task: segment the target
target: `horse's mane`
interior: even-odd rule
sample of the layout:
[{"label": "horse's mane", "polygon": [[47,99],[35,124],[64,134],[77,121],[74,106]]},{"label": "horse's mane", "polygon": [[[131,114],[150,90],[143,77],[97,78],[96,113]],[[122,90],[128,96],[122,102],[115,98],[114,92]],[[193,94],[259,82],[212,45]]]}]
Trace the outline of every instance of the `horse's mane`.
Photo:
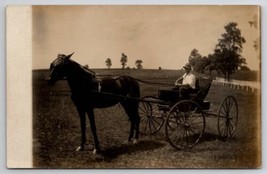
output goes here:
[{"label": "horse's mane", "polygon": [[95,72],[84,66],[72,60],[68,60],[71,62],[76,66],[82,70],[82,71],[87,72],[85,73],[92,75],[90,76],[94,76],[97,74]]}]

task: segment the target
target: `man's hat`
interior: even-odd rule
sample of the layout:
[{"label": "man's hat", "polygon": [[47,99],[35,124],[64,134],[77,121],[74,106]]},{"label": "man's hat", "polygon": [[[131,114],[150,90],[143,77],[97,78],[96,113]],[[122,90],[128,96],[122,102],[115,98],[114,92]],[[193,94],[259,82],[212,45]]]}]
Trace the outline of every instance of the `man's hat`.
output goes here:
[{"label": "man's hat", "polygon": [[188,62],[187,64],[182,67],[186,69],[191,69],[191,66]]}]

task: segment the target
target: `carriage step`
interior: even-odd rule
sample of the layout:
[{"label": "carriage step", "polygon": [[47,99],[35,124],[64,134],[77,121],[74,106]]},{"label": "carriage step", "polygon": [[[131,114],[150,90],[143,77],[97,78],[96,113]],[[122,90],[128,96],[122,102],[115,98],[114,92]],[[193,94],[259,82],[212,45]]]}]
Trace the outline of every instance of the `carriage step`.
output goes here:
[{"label": "carriage step", "polygon": [[159,104],[158,107],[159,110],[162,111],[169,111],[170,110],[170,106],[169,105],[165,105]]}]

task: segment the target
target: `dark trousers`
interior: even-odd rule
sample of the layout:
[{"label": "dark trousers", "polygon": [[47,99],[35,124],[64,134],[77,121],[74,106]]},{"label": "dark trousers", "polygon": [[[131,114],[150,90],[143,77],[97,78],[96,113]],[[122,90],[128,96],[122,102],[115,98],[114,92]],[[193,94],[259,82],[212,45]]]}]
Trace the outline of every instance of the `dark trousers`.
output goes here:
[{"label": "dark trousers", "polygon": [[197,93],[197,89],[194,89],[190,87],[181,87],[175,86],[177,87],[172,88],[172,90],[179,91],[179,100],[186,100],[190,99],[189,95],[191,94],[195,94]]},{"label": "dark trousers", "polygon": [[180,89],[179,87],[180,99],[183,100],[189,99],[189,94],[193,94],[197,92],[197,90],[190,87],[181,87]]},{"label": "dark trousers", "polygon": [[197,93],[197,90],[190,87],[176,87],[172,89],[178,91],[179,91],[180,97],[179,95],[180,100],[186,100],[190,99],[189,96],[189,94],[193,94]]}]

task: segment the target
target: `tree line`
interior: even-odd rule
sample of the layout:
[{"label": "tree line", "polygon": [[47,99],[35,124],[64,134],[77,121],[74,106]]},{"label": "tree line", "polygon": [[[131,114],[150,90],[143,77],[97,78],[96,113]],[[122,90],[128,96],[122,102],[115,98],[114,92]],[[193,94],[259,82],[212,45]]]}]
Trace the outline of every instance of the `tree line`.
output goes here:
[{"label": "tree line", "polygon": [[213,70],[214,71],[218,72],[218,76],[223,75],[225,79],[229,80],[231,75],[238,70],[251,71],[246,65],[246,60],[241,54],[243,50],[243,45],[246,41],[244,37],[243,38],[241,34],[241,30],[237,26],[238,24],[234,22],[230,22],[229,24],[224,27],[225,31],[218,40],[218,42],[215,47],[214,52],[207,56],[203,56],[199,53],[197,49],[194,48],[191,52],[189,58],[189,62],[193,68],[195,72],[204,73],[207,71],[211,74]]},{"label": "tree line", "polygon": [[[190,54],[188,60],[194,71],[199,73],[203,73],[207,72],[212,73],[212,71],[216,71],[220,77],[221,73],[225,78],[229,80],[231,75],[238,70],[251,71],[246,65],[246,60],[241,54],[243,50],[243,45],[246,41],[244,37],[241,34],[241,30],[237,26],[239,25],[235,22],[231,22],[224,27],[225,31],[218,40],[218,42],[215,46],[215,48],[212,53],[207,56],[202,56],[196,48],[193,49]],[[128,58],[126,54],[122,53],[120,62],[124,70],[128,61]],[[135,61],[136,69],[141,69],[144,67],[142,66],[143,60],[139,59]],[[105,62],[107,67],[110,69],[112,62],[110,58],[107,58]],[[257,49],[257,44],[254,48]],[[251,24],[251,21],[248,22]],[[161,67],[158,68],[161,69]]]},{"label": "tree line", "polygon": [[[126,54],[124,53],[122,53],[120,63],[121,61],[122,69],[125,69],[126,65],[128,61],[128,58]],[[144,62],[140,59],[139,59],[135,61],[136,68],[138,69],[142,69],[143,68],[142,63]],[[105,62],[107,67],[108,67],[109,70],[112,65],[112,62],[110,58],[107,58]],[[128,66],[127,68],[129,68]]]}]

